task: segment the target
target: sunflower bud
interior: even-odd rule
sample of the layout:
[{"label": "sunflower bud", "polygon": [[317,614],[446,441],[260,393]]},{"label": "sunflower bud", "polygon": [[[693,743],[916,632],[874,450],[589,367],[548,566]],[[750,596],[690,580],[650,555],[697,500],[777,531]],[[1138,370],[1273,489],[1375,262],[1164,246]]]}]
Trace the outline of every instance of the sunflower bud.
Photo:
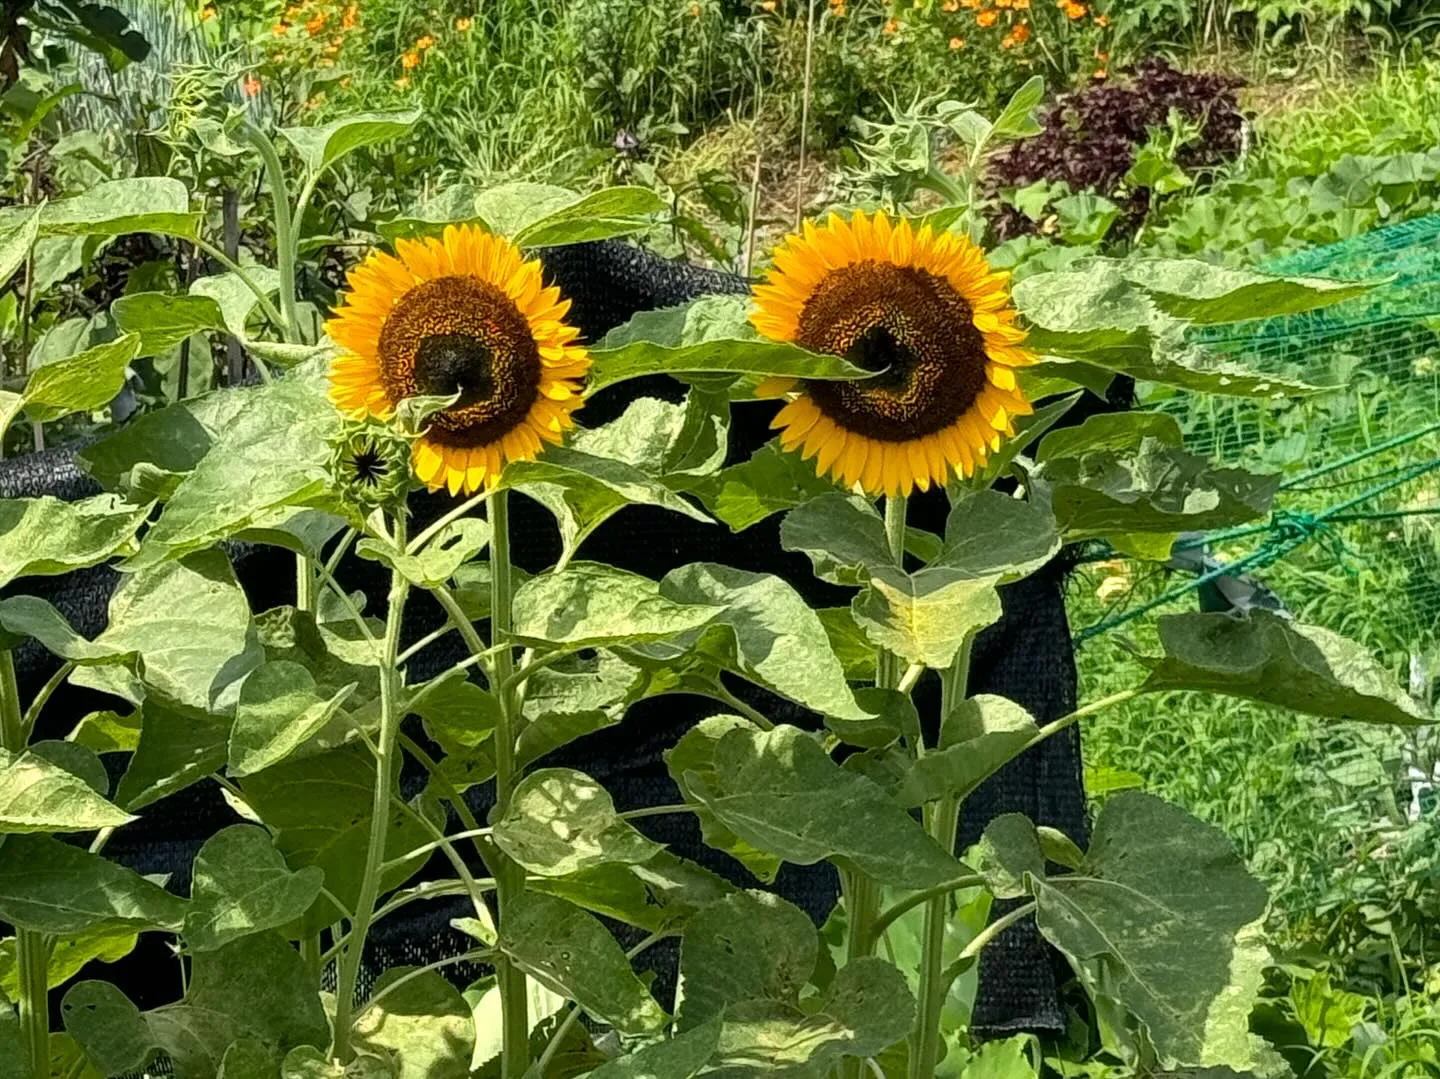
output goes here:
[{"label": "sunflower bud", "polygon": [[402,503],[412,486],[411,464],[412,440],[383,423],[370,420],[346,421],[333,443],[329,468],[336,488],[343,498],[363,510],[394,507]]}]

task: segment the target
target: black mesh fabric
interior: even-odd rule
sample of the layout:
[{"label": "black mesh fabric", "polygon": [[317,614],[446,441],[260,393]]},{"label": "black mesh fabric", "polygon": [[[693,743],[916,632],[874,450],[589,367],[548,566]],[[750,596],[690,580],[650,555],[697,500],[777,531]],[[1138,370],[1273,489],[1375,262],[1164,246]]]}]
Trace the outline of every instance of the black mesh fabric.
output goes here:
[{"label": "black mesh fabric", "polygon": [[[1064,568],[1058,561],[1039,574],[1002,590],[1004,616],[975,642],[970,691],[1005,695],[1027,707],[1042,724],[1074,709],[1076,677],[1062,594]],[[583,555],[655,577],[688,562],[713,561],[783,576],[814,605],[848,604],[849,592],[815,580],[805,556],[780,550],[778,516],[739,534],[642,505],[624,510],[586,541]],[[546,275],[572,299],[571,319],[591,341],[639,311],[679,303],[706,293],[744,291],[739,278],[656,257],[629,245],[607,242],[545,251]],[[570,744],[542,762],[580,767],[605,784],[622,810],[679,801],[661,754],[700,718],[724,709],[708,699],[670,696],[636,704],[621,724]],[[1077,733],[1073,730],[1025,754],[980,788],[964,805],[960,848],[972,843],[995,815],[1019,811],[1084,843],[1087,829]],[[1022,1030],[1063,1031],[1054,959],[1031,921],[1007,930],[982,956],[973,1032],[982,1038]],[[113,838],[106,855],[145,873],[169,873],[171,889],[188,895],[191,860],[205,838],[236,820],[212,782],[201,782],[150,807]],[[412,905],[373,928],[365,958],[366,984],[389,966],[429,962],[464,951],[471,943],[448,925],[466,912],[463,900]],[[63,449],[0,462],[0,496],[79,498],[99,490]],[[30,578],[14,586],[50,600],[88,637],[100,631],[118,573],[99,567],[54,578]],[[125,961],[86,974],[118,981],[141,1008],[150,1008],[177,998],[180,984],[163,943],[156,937]],[[278,549],[231,544],[226,549],[256,610],[293,601],[293,557]],[[704,846],[689,814],[641,819],[636,825],[679,853],[746,887],[761,886],[737,862]],[[522,496],[512,502],[513,548],[517,564],[530,571],[544,569],[559,554],[559,542],[549,512]],[[836,901],[839,887],[832,868],[786,866],[772,887],[822,923]],[[580,415],[586,424],[606,423],[643,395],[678,401],[685,388],[666,377],[648,377],[623,383],[598,394]],[[741,403],[733,408],[729,461],[743,460],[768,440],[776,403]],[[85,712],[115,704],[97,693],[67,686],[54,698],[38,737],[62,737]],[[351,558],[341,564],[341,582],[365,592],[371,613],[380,613],[387,588],[376,564]],[[28,699],[56,669],[54,659],[30,642],[16,650],[22,695]],[[410,666],[411,679],[423,681],[463,655],[456,633],[425,649]],[[739,682],[734,688],[777,719],[814,729],[820,717]],[[663,1004],[673,998],[677,949],[672,943],[649,950],[640,963],[657,974],[655,989]],[[942,494],[932,492],[912,499],[912,524],[942,532],[947,507]],[[441,623],[441,611],[422,594],[407,609],[407,639],[414,641]],[[418,495],[411,504],[419,524],[436,517],[452,504],[443,496]],[[925,680],[918,695],[923,713],[935,714],[934,681]],[[489,787],[471,791],[472,807],[482,819],[491,806]],[[417,791],[424,778],[412,761],[401,778],[407,794]],[[456,966],[447,973],[462,984],[480,972]],[[448,876],[450,867],[439,856],[428,869]]]}]

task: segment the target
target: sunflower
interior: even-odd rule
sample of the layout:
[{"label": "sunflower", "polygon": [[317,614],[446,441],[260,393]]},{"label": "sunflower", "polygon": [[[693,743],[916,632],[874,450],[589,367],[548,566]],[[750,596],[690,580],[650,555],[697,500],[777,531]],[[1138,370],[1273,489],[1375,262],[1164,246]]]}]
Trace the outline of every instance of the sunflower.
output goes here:
[{"label": "sunflower", "polygon": [[421,395],[460,396],[456,404],[429,417],[429,427],[414,443],[412,463],[416,477],[432,490],[471,493],[497,481],[506,461],[536,458],[544,442],[559,443],[581,401],[580,381],[590,364],[586,351],[574,343],[580,332],[564,322],[570,305],[555,287],[544,287],[538,261],[525,262],[514,244],[473,227],[448,226],[441,239],[396,242],[397,257],[376,251],[350,272],[344,302],[326,328],[342,352],[331,367],[331,400],[349,416],[389,418],[399,400]]},{"label": "sunflower", "polygon": [[965,238],[892,222],[884,215],[859,212],[846,221],[833,213],[822,228],[807,222],[802,235],[791,235],[775,253],[769,280],[754,289],[753,325],[765,336],[845,358],[877,375],[853,381],[769,379],[759,388],[760,395],[791,398],[772,421],[784,449],[801,449],[805,459],[816,458],[817,470],[873,494],[899,495],[945,483],[951,474],[971,475],[1014,429],[1014,418],[1033,411],[1018,388],[1015,369],[1034,362],[1008,301],[1005,274],[991,271],[981,251]]}]

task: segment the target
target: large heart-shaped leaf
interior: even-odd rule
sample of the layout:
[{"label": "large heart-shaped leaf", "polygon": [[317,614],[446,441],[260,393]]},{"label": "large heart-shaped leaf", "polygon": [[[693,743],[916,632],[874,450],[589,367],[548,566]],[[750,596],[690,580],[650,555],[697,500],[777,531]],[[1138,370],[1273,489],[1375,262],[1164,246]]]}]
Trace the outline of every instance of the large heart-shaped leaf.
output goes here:
[{"label": "large heart-shaped leaf", "polygon": [[195,236],[201,215],[191,211],[189,194],[183,183],[174,178],[150,176],[101,182],[80,195],[50,202],[42,209],[40,231],[42,236],[118,236],[131,233],[146,232],[189,238]]},{"label": "large heart-shaped leaf", "polygon": [[341,416],[327,400],[324,383],[318,371],[296,370],[274,384],[244,391],[245,403],[224,428],[192,471],[179,483],[158,522],[151,529],[133,566],[148,565],[210,546],[251,526],[270,521],[277,510],[325,501],[330,483],[325,467],[329,454],[327,440],[338,428]]},{"label": "large heart-shaped leaf", "polygon": [[867,585],[852,601],[851,611],[855,620],[874,644],[896,654],[911,663],[919,663],[936,670],[948,667],[969,635],[997,621],[1002,613],[996,587],[1002,576],[973,577],[964,571],[940,566],[907,574],[896,568],[883,569],[873,575]]},{"label": "large heart-shaped leaf", "polygon": [[23,576],[60,574],[102,562],[114,555],[129,554],[134,535],[148,513],[148,507],[129,504],[114,495],[105,494],[69,503],[50,496],[33,499],[0,499],[0,587]]},{"label": "large heart-shaped leaf", "polygon": [[632,969],[624,953],[606,928],[593,916],[563,900],[531,891],[515,897],[507,912],[502,932],[502,948],[517,964],[542,983],[575,1000],[586,1012],[614,1026],[621,1034],[641,1034],[658,1030],[667,1017]]},{"label": "large heart-shaped leaf", "polygon": [[1072,457],[1047,460],[1042,475],[1051,488],[1051,507],[1067,541],[1134,533],[1175,533],[1227,527],[1265,516],[1282,481],[1280,474],[1262,475],[1241,469],[1213,468],[1206,460],[1147,437],[1134,452],[1099,450]]},{"label": "large heart-shaped leaf", "polygon": [[188,904],[130,870],[80,848],[43,835],[11,835],[0,846],[0,917],[15,926],[51,934],[72,934],[96,927],[154,929],[179,932]]},{"label": "large heart-shaped leaf", "polygon": [[562,569],[530,578],[515,592],[512,634],[525,644],[562,645],[573,648],[598,647],[671,639],[701,628],[724,610],[722,606],[676,602],[662,594],[658,581],[598,563],[572,563]]},{"label": "large heart-shaped leaf", "polygon": [[0,748],[0,834],[76,832],[118,827],[135,819],[95,791],[86,780],[33,751],[13,754]]},{"label": "large heart-shaped leaf", "polygon": [[1148,691],[1194,689],[1254,700],[1324,717],[1409,726],[1434,721],[1433,712],[1411,696],[1363,646],[1322,627],[1297,623],[1263,609],[1254,609],[1241,617],[1213,612],[1163,616],[1157,623],[1164,656],[1150,661],[1151,672],[1143,687]]},{"label": "large heart-shaped leaf", "polygon": [[209,549],[126,576],[110,600],[108,625],[94,643],[119,653],[132,652],[139,656],[143,681],[171,701],[201,712],[208,712],[215,694],[230,680],[227,668],[246,648],[250,624],[249,605],[223,552]]},{"label": "large heart-shaped leaf", "polygon": [[287,660],[275,660],[263,664],[249,674],[242,685],[235,710],[235,721],[228,738],[228,771],[233,778],[248,775],[288,759],[329,724],[356,688],[356,682],[342,687],[327,698],[322,696],[311,672],[302,664]]},{"label": "large heart-shaped leaf", "polygon": [[292,873],[264,830],[251,825],[235,825],[220,831],[206,841],[194,860],[190,905],[182,934],[192,952],[214,951],[239,938],[285,925],[301,917],[316,899],[323,884],[323,872],[313,865]]},{"label": "large heart-shaped leaf", "polygon": [[523,248],[537,248],[603,240],[636,232],[648,227],[650,217],[667,209],[667,204],[652,189],[636,186],[609,187],[577,198],[569,204],[551,210],[542,217],[526,225],[513,235],[515,242]]},{"label": "large heart-shaped leaf", "polygon": [[997,491],[987,489],[967,492],[954,499],[947,521],[943,547],[933,565],[957,570],[973,578],[997,576],[1004,583],[1026,576],[1053,558],[1060,548],[1060,537],[1054,517],[1047,508],[1034,502],[1021,501]]},{"label": "large heart-shaped leaf", "polygon": [[722,825],[755,847],[804,866],[829,858],[840,858],[872,877],[900,887],[927,888],[959,876],[962,870],[955,858],[928,836],[920,825],[871,780],[836,764],[813,737],[788,724],[769,731],[737,725],[724,732],[714,744],[712,769],[707,773],[685,772],[685,790],[708,809]]},{"label": "large heart-shaped leaf", "polygon": [[372,112],[353,114],[320,126],[280,128],[280,133],[294,148],[307,168],[317,174],[355,150],[403,136],[410,131],[421,116],[420,110],[402,110],[389,112]]},{"label": "large heart-shaped leaf", "polygon": [[878,567],[899,567],[888,547],[883,520],[869,503],[854,496],[833,492],[808,501],[787,514],[781,525],[781,545],[785,550],[802,551],[810,558],[817,576],[832,583],[844,585],[863,585]]},{"label": "large heart-shaped leaf", "polygon": [[685,305],[642,312],[608,334],[591,353],[592,365],[588,378],[589,393],[636,376],[663,373],[681,377],[689,375],[775,375],[825,379],[854,379],[874,375],[841,357],[822,353],[813,353],[793,344],[762,339],[747,320],[748,298],[739,295],[704,296]]},{"label": "large heart-shaped leaf", "polygon": [[687,486],[688,491],[698,497],[710,512],[736,532],[743,531],[773,514],[804,504],[810,499],[836,491],[836,483],[816,473],[813,461],[805,461],[800,454],[782,450],[777,443],[772,442],[765,445],[747,460],[719,471]]},{"label": "large heart-shaped leaf", "polygon": [[532,872],[545,876],[562,876],[609,863],[642,863],[653,857],[664,847],[648,839],[616,813],[610,794],[590,777],[572,769],[544,769],[526,776],[514,791],[505,815],[494,827],[494,840],[506,854]]},{"label": "large heart-shaped leaf", "polygon": [[139,292],[117,298],[111,306],[111,314],[119,328],[127,333],[138,335],[138,354],[148,356],[160,355],[194,334],[226,330],[227,326],[222,309],[215,299],[204,295],[172,295],[161,292]]},{"label": "large heart-shaped leaf", "polygon": [[110,342],[94,346],[68,358],[48,363],[33,372],[25,388],[24,396],[26,411],[38,420],[53,420],[73,412],[90,412],[107,406],[124,386],[128,364],[140,354],[142,340],[139,334],[130,333]]},{"label": "large heart-shaped leaf", "polygon": [[462,994],[437,971],[418,973],[413,968],[399,967],[387,971],[377,979],[372,994],[373,1003],[356,1020],[354,1036],[355,1045],[393,1063],[395,1079],[468,1079],[475,1040],[475,1029],[471,1009]]},{"label": "large heart-shaped leaf", "polygon": [[916,760],[905,773],[894,797],[902,806],[914,808],[944,796],[963,800],[987,778],[1026,748],[1038,734],[1038,728],[1033,719],[1022,707],[1003,697],[984,694],[962,701],[946,720],[941,746]]}]

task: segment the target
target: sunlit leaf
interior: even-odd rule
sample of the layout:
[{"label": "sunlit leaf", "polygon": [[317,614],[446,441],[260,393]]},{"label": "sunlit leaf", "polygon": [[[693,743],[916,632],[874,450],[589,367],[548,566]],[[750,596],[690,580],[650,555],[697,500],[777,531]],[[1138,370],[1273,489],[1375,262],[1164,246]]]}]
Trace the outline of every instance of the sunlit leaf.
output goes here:
[{"label": "sunlit leaf", "polygon": [[530,578],[515,591],[513,634],[521,643],[578,647],[598,647],[671,639],[698,629],[716,618],[724,609],[722,605],[678,602],[663,595],[658,581],[602,564],[582,562]]},{"label": "sunlit leaf", "polygon": [[148,696],[143,705],[144,716],[138,745],[116,792],[116,801],[132,810],[142,808],[216,773],[224,765],[230,721],[201,711],[170,704],[155,696]]},{"label": "sunlit leaf", "polygon": [[835,763],[813,737],[789,725],[766,731],[737,725],[724,732],[715,743],[710,773],[685,772],[687,790],[728,829],[757,848],[803,866],[838,857],[875,878],[900,887],[926,888],[961,875],[959,864],[874,782]]},{"label": "sunlit leaf", "polygon": [[17,755],[0,749],[0,834],[76,832],[119,827],[135,818],[110,802],[83,779],[32,749]]},{"label": "sunlit leaf", "polygon": [[446,584],[461,564],[470,560],[488,544],[490,537],[489,523],[482,519],[467,517],[451,523],[434,536],[418,554],[411,554],[396,549],[386,541],[375,538],[363,538],[356,546],[356,554],[381,562],[421,588],[432,589]]},{"label": "sunlit leaf", "polygon": [[592,365],[587,384],[591,393],[618,382],[642,375],[661,373],[683,377],[687,375],[781,375],[825,379],[855,379],[874,374],[835,355],[811,352],[793,344],[763,340],[747,321],[748,296],[723,295],[703,297],[685,305],[642,312],[608,334],[591,352]]},{"label": "sunlit leaf", "polygon": [[639,1034],[658,1030],[667,1017],[635,973],[613,935],[593,916],[561,899],[525,891],[513,899],[502,928],[502,948],[520,966],[544,984],[573,999],[591,1015],[614,1026],[621,1034]]},{"label": "sunlit leaf", "polygon": [[125,576],[110,600],[107,628],[95,639],[96,646],[139,655],[142,680],[174,703],[207,712],[215,695],[227,682],[226,667],[245,650],[250,626],[250,609],[226,556],[218,550],[209,550]]},{"label": "sunlit leaf", "polygon": [[394,139],[409,133],[421,116],[420,109],[398,111],[357,113],[315,127],[288,127],[279,129],[280,134],[292,145],[308,169],[313,172],[323,171],[354,150]]},{"label": "sunlit leaf", "polygon": [[216,300],[203,295],[172,295],[161,292],[139,292],[117,298],[111,306],[111,314],[120,330],[139,336],[138,355],[153,356],[162,354],[194,334],[226,330],[226,324],[222,310]]},{"label": "sunlit leaf", "polygon": [[949,666],[968,635],[997,621],[1002,613],[996,587],[1002,576],[973,577],[964,571],[940,566],[907,574],[893,567],[874,573],[866,587],[852,600],[851,613],[873,643],[909,661],[938,670]]},{"label": "sunlit leaf", "polygon": [[11,835],[0,846],[0,917],[13,925],[52,934],[72,934],[96,927],[154,929],[179,932],[188,904],[130,870],[80,848],[43,835]]},{"label": "sunlit leaf", "polygon": [[4,287],[28,260],[39,234],[41,207],[34,207],[21,210],[0,220],[0,288]]},{"label": "sunlit leaf", "polygon": [[1076,457],[1095,451],[1137,451],[1147,436],[1169,446],[1180,446],[1184,442],[1179,423],[1172,414],[1160,412],[1122,412],[1118,413],[1103,413],[1089,417],[1081,424],[1052,431],[1042,439],[1035,455],[1037,461],[1043,462],[1051,458]]},{"label": "sunlit leaf", "polygon": [[1261,608],[1240,616],[1216,613],[1198,613],[1162,616],[1157,623],[1164,656],[1150,661],[1151,672],[1143,687],[1147,690],[1195,689],[1267,703],[1322,717],[1409,726],[1434,721],[1432,711],[1410,696],[1393,677],[1363,646],[1326,628],[1297,623]]},{"label": "sunlit leaf", "polygon": [[60,574],[102,562],[114,555],[128,553],[135,533],[148,512],[148,507],[128,504],[113,495],[105,494],[69,503],[50,496],[33,499],[7,499],[0,502],[0,586],[24,576]]},{"label": "sunlit leaf", "polygon": [[577,198],[571,204],[548,211],[543,217],[524,226],[512,237],[520,247],[536,248],[602,240],[633,233],[649,226],[649,217],[667,209],[667,204],[651,188],[634,186],[609,187]]},{"label": "sunlit leaf", "polygon": [[356,1047],[393,1062],[395,1079],[468,1079],[476,1035],[471,1009],[459,991],[438,972],[421,973],[400,983],[415,971],[403,966],[387,970],[377,979],[372,993],[377,1002],[357,1018],[354,1033]]},{"label": "sunlit leaf", "polygon": [[24,397],[26,411],[38,420],[53,420],[73,412],[90,412],[107,406],[124,385],[127,366],[140,353],[141,337],[137,334],[127,334],[113,341],[95,346],[68,358],[49,363],[33,371],[25,388]]},{"label": "sunlit leaf", "polygon": [[494,840],[506,854],[532,872],[545,876],[562,876],[609,863],[641,863],[653,857],[664,847],[646,838],[616,813],[611,796],[601,785],[583,773],[568,769],[540,769],[524,778],[513,793],[506,814],[494,826]]},{"label": "sunlit leaf", "polygon": [[[212,301],[219,306],[224,327],[235,337],[243,339],[248,337],[247,326],[250,317],[259,300],[254,290],[234,271],[228,273],[197,278],[189,287],[189,296]],[[269,297],[278,293],[280,278],[277,270],[261,264],[252,264],[243,267],[246,279]]]},{"label": "sunlit leaf", "polygon": [[690,1079],[708,1064],[718,1048],[721,1029],[721,1019],[719,1015],[685,1032],[611,1061],[590,1073],[589,1079]]},{"label": "sunlit leaf", "polygon": [[759,449],[746,461],[727,467],[688,486],[687,490],[699,498],[710,512],[736,532],[742,531],[774,514],[803,504],[813,498],[836,492],[836,483],[817,474],[813,462],[804,460],[800,454],[783,451],[777,443],[771,442]]},{"label": "sunlit leaf", "polygon": [[966,798],[985,780],[1028,746],[1039,732],[1034,720],[1023,708],[1006,698],[984,694],[962,701],[946,720],[948,739],[942,734],[945,744],[917,759],[906,773],[896,794],[898,803],[910,809],[942,797]]},{"label": "sunlit leaf", "polygon": [[1054,517],[1047,508],[1032,501],[1022,501],[989,489],[966,492],[953,499],[941,551],[934,561],[935,566],[956,570],[974,579],[998,575],[1002,584],[1027,576],[1052,559],[1060,549],[1060,537]]},{"label": "sunlit leaf", "polygon": [[170,177],[147,176],[100,182],[80,195],[48,202],[41,211],[40,232],[42,236],[118,236],[130,233],[147,232],[190,238],[195,235],[201,215],[191,211],[189,194],[182,182]]},{"label": "sunlit leaf", "polygon": [[323,871],[312,866],[292,873],[264,830],[251,825],[234,825],[209,837],[195,858],[191,890],[191,903],[182,932],[186,943],[193,952],[213,951],[238,938],[280,927],[301,917],[318,896],[323,882]]},{"label": "sunlit leaf", "polygon": [[816,575],[823,580],[842,585],[864,585],[876,567],[899,567],[888,546],[883,519],[868,502],[850,495],[835,492],[823,495],[801,505],[786,515],[781,526],[781,545],[785,550],[802,551],[810,558]]},{"label": "sunlit leaf", "polygon": [[1206,460],[1147,436],[1135,451],[1096,450],[1077,457],[1050,459],[1041,473],[1050,486],[1051,507],[1067,541],[1135,533],[1174,533],[1226,527],[1257,519],[1268,512],[1281,480],[1280,474],[1258,474],[1242,469],[1212,467]]}]

